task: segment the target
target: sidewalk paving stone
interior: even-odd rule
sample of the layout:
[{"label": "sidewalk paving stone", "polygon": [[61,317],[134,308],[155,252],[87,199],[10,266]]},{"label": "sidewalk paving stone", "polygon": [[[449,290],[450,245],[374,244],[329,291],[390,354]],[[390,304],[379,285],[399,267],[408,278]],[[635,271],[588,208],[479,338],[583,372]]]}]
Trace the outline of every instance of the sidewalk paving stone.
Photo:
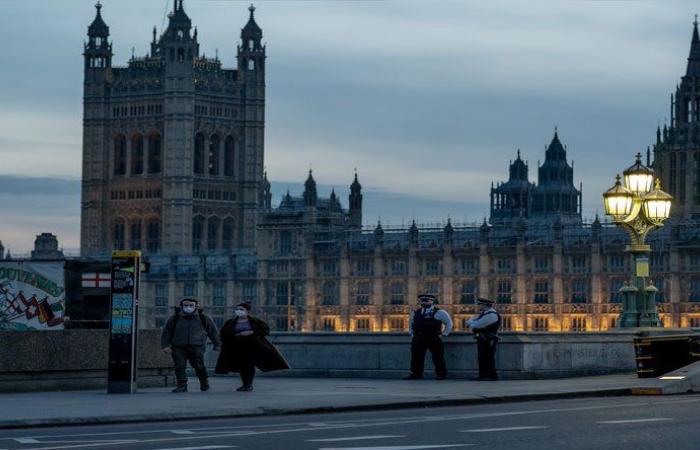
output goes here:
[{"label": "sidewalk paving stone", "polygon": [[249,393],[235,392],[240,383],[238,377],[211,377],[211,391],[201,393],[197,379],[190,379],[190,392],[179,394],[170,393],[170,388],[155,388],[141,389],[137,394],[107,394],[103,391],[73,391],[0,394],[0,428],[54,425],[110,423],[279,414],[418,406],[431,406],[589,396],[624,395],[642,384],[635,374],[561,379],[535,380],[509,380],[490,382],[455,380],[438,381],[429,379],[412,381],[383,379],[293,378],[259,377],[255,383],[255,391]]}]

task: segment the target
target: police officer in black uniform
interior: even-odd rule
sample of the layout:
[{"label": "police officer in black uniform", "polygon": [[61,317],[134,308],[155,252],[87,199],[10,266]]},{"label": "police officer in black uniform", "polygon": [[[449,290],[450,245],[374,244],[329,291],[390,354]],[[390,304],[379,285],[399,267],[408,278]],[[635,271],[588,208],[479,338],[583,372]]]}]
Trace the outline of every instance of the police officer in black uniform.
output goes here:
[{"label": "police officer in black uniform", "polygon": [[447,375],[447,370],[444,355],[444,347],[441,337],[449,335],[453,326],[452,320],[447,312],[434,306],[437,297],[432,294],[422,294],[418,296],[421,307],[412,312],[410,316],[410,324],[409,329],[412,337],[411,350],[411,374],[404,378],[409,380],[422,379],[423,375],[426,352],[430,351],[435,368],[436,379],[441,380],[445,379]]},{"label": "police officer in black uniform", "polygon": [[494,381],[498,379],[495,358],[498,339],[498,331],[500,326],[501,320],[500,316],[493,306],[495,302],[491,300],[483,298],[479,298],[477,302],[481,310],[479,315],[469,320],[468,324],[475,336],[477,343],[479,374],[474,380],[483,381]]}]

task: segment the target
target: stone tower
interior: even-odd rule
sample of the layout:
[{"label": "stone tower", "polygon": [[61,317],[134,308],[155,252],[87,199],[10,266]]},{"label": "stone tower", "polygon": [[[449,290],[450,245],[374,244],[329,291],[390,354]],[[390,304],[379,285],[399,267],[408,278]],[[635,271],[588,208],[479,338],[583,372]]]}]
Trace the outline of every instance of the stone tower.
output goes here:
[{"label": "stone tower", "polygon": [[362,224],[362,207],[363,197],[361,191],[362,187],[358,180],[357,172],[355,172],[354,179],[350,187],[349,203],[350,219],[350,225],[357,228],[361,228]]},{"label": "stone tower", "polygon": [[490,223],[495,224],[509,221],[516,217],[528,217],[530,212],[532,192],[535,187],[534,183],[529,182],[528,175],[528,165],[521,158],[520,150],[518,150],[516,160],[511,162],[509,169],[509,178],[507,182],[498,184],[498,186],[491,188],[490,201]]},{"label": "stone tower", "polygon": [[671,98],[671,126],[664,125],[663,131],[657,127],[657,138],[654,147],[654,161],[653,166],[657,177],[661,177],[663,189],[674,196],[673,215],[678,218],[691,219],[700,219],[700,37],[698,33],[698,23],[696,18],[694,25],[686,72]]},{"label": "stone tower", "polygon": [[223,253],[254,246],[256,215],[263,185],[265,82],[265,47],[262,43],[262,30],[256,23],[252,6],[237,49],[237,69],[222,68],[221,60],[200,55],[198,34],[185,10],[183,0],[175,0],[167,27],[159,36],[155,27],[149,54],[143,57],[132,56],[126,67],[113,67],[109,29],[102,17],[100,3],[96,5],[96,17],[88,29],[88,40],[85,46],[83,160],[81,222],[81,252],[83,256],[103,255],[113,249],[140,249],[151,254]]},{"label": "stone tower", "polygon": [[573,182],[573,165],[568,165],[566,151],[559,139],[556,129],[553,138],[546,150],[545,161],[538,169],[538,182],[532,194],[531,218],[550,220],[561,220],[568,223],[581,221],[581,210],[582,198],[581,189],[577,189]]}]

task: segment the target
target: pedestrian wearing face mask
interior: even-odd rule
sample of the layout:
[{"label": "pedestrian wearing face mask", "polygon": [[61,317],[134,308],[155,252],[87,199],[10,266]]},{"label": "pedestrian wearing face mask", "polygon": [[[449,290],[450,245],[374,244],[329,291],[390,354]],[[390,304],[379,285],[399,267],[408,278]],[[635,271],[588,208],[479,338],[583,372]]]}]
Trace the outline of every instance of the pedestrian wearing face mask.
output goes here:
[{"label": "pedestrian wearing face mask", "polygon": [[447,375],[447,370],[444,355],[444,345],[441,338],[448,336],[453,327],[453,323],[448,313],[444,310],[435,307],[436,296],[432,294],[422,294],[418,296],[420,307],[411,313],[409,320],[409,330],[412,337],[411,350],[411,373],[403,379],[414,380],[423,378],[425,356],[427,351],[430,351],[435,368],[436,380],[444,380]]},{"label": "pedestrian wearing face mask", "polygon": [[186,298],[180,301],[180,307],[175,309],[175,314],[168,319],[163,330],[161,338],[161,347],[164,352],[171,353],[174,362],[177,385],[173,392],[179,393],[187,391],[187,384],[186,367],[188,360],[200,381],[200,391],[209,391],[208,375],[204,360],[207,337],[212,341],[215,350],[219,350],[221,345],[218,330],[212,319],[201,310],[196,299]]},{"label": "pedestrian wearing face mask", "polygon": [[233,318],[224,323],[221,332],[222,349],[217,362],[216,369],[216,374],[225,374],[231,372],[236,372],[240,374],[242,385],[236,390],[242,392],[248,392],[253,390],[253,383],[256,367],[264,372],[289,369],[289,366],[281,354],[266,338],[269,333],[269,326],[262,320],[250,315],[251,305],[246,301],[236,306]]}]

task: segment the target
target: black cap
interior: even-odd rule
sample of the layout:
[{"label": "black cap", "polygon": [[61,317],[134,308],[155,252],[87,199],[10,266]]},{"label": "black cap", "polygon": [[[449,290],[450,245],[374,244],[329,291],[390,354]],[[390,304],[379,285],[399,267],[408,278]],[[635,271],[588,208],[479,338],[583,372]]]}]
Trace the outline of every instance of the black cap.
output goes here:
[{"label": "black cap", "polygon": [[180,305],[182,305],[182,303],[186,301],[193,302],[197,304],[200,302],[196,299],[187,297],[180,300]]},{"label": "black cap", "polygon": [[435,302],[437,299],[435,295],[433,294],[425,293],[421,293],[423,294],[419,294],[418,297],[419,301],[428,300]]},{"label": "black cap", "polygon": [[242,302],[238,304],[237,303],[236,307],[240,307],[244,308],[249,311],[250,311],[252,306],[250,302]]},{"label": "black cap", "polygon": [[478,298],[477,300],[477,304],[481,305],[492,306],[495,304],[495,301],[489,299],[483,298]]}]

